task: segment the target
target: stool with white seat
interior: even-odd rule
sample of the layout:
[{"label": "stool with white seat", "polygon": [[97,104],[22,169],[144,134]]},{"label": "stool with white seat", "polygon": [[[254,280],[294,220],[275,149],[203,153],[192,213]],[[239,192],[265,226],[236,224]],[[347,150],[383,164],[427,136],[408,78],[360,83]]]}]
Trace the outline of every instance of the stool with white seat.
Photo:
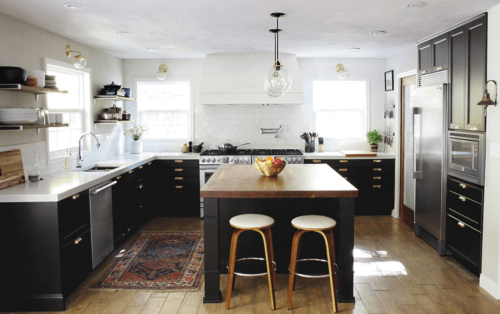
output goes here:
[{"label": "stool with white seat", "polygon": [[[289,270],[289,275],[287,297],[287,309],[291,309],[292,293],[295,288],[295,284],[296,276],[310,278],[322,278],[329,277],[330,281],[334,313],[337,312],[338,308],[337,297],[337,275],[336,277],[337,267],[335,254],[334,235],[333,230],[336,225],[336,221],[333,219],[325,216],[315,215],[306,215],[304,216],[300,216],[292,220],[292,226],[297,228],[292,241],[292,250]],[[328,260],[324,260],[312,258],[298,259],[301,237],[303,234],[308,232],[316,232],[322,235],[325,241]],[[329,274],[325,275],[309,275],[298,273],[296,271],[297,262],[306,262],[308,261],[319,261],[328,263]]]},{"label": "stool with white seat", "polygon": [[[233,233],[231,240],[229,261],[228,266],[228,272],[226,298],[226,309],[230,309],[231,293],[234,287],[234,283],[235,275],[248,276],[253,276],[268,275],[269,287],[271,302],[271,306],[273,310],[276,308],[275,294],[276,286],[275,271],[276,271],[273,248],[271,227],[274,225],[274,219],[268,216],[259,214],[242,214],[234,217],[230,219],[230,225],[236,229]],[[251,230],[260,233],[263,239],[265,252],[265,259],[255,257],[236,259],[236,254],[238,250],[239,237],[241,233]],[[245,260],[266,260],[267,272],[260,274],[244,274],[235,272],[235,262]]]}]

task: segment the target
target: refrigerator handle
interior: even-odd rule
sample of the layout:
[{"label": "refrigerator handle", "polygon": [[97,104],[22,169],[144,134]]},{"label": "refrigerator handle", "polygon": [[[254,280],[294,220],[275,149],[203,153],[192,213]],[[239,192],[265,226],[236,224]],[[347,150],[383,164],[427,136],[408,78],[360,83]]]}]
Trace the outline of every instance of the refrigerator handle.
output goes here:
[{"label": "refrigerator handle", "polygon": [[[413,139],[414,137],[413,146],[413,175],[413,179],[422,178],[422,167],[421,144],[421,135],[422,130],[421,121],[421,108],[417,107],[413,107],[412,117]],[[417,130],[415,122],[417,114],[420,117],[418,125],[418,130]]]}]

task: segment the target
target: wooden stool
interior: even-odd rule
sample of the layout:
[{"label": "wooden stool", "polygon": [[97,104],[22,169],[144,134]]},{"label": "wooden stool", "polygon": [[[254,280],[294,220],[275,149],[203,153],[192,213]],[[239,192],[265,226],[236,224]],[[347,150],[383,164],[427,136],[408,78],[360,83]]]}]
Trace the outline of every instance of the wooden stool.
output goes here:
[{"label": "wooden stool", "polygon": [[[287,309],[291,309],[292,293],[295,288],[295,276],[310,278],[324,278],[329,277],[331,286],[333,306],[334,312],[337,312],[338,308],[337,297],[337,275],[336,277],[337,267],[335,253],[334,235],[333,230],[336,225],[336,221],[333,219],[325,216],[313,215],[307,215],[303,216],[300,216],[292,220],[292,226],[298,229],[293,236],[291,259],[289,270],[289,275],[287,297]],[[297,260],[299,253],[301,237],[304,233],[311,231],[316,232],[322,235],[325,241],[328,260],[324,260],[312,258],[302,259]],[[319,261],[328,263],[329,274],[325,275],[309,275],[296,273],[296,266],[297,262],[304,262],[306,261]],[[333,268],[335,265],[335,272]]]},{"label": "wooden stool", "polygon": [[[226,298],[226,309],[230,308],[231,295],[234,285],[235,275],[246,276],[251,277],[255,276],[268,275],[269,287],[271,301],[271,306],[273,310],[276,308],[275,294],[276,286],[275,271],[276,271],[273,248],[271,227],[274,225],[274,219],[266,215],[254,214],[242,214],[234,217],[230,219],[230,225],[236,229],[233,233],[231,241],[229,262],[228,265],[228,272]],[[238,248],[239,237],[241,233],[251,230],[260,233],[263,239],[265,252],[265,258],[252,257],[236,259]],[[235,262],[246,260],[266,260],[267,272],[259,274],[253,274],[235,273]]]}]

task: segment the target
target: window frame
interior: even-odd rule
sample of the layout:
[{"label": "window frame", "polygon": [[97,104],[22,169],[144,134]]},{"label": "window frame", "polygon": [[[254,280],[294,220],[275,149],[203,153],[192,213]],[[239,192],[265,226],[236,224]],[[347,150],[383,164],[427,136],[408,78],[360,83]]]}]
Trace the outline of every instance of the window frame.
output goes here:
[{"label": "window frame", "polygon": [[[62,113],[74,112],[78,111],[82,112],[82,133],[89,132],[92,130],[92,126],[94,110],[93,101],[92,69],[88,68],[84,68],[78,69],[72,64],[48,58],[43,58],[43,68],[46,74],[49,66],[58,67],[69,72],[80,72],[89,79],[86,81],[81,82],[83,90],[82,95],[83,99],[82,99],[84,108],[79,110],[65,109],[52,109]],[[65,150],[59,150],[55,151],[55,156],[51,157],[50,145],[49,128],[45,129],[46,149],[46,156],[47,164],[56,161],[62,157]],[[83,145],[82,153],[93,150],[87,145]],[[51,110],[48,105],[47,96],[44,99],[44,105],[49,111]],[[77,151],[78,145],[68,148],[74,153]]]},{"label": "window frame", "polygon": [[171,142],[186,143],[186,141],[191,141],[194,136],[195,132],[194,117],[194,93],[193,78],[167,78],[162,81],[160,81],[156,78],[140,78],[134,80],[137,93],[137,97],[136,101],[137,107],[137,124],[142,124],[142,115],[141,111],[157,112],[161,112],[163,113],[168,112],[177,112],[180,110],[140,110],[140,105],[139,88],[138,84],[142,82],[189,82],[190,92],[189,116],[188,118],[190,125],[188,129],[190,133],[186,139],[172,138],[143,138],[140,140],[146,143],[164,142],[166,141]]},{"label": "window frame", "polygon": [[[311,116],[310,120],[313,130],[317,130],[316,115],[317,112],[325,112],[342,111],[346,110],[322,110],[314,111],[314,92],[313,85],[315,81],[334,81],[338,82],[353,81],[362,81],[366,83],[366,101],[364,123],[366,127],[365,131],[368,132],[370,129],[370,82],[369,77],[350,77],[343,79],[339,79],[335,76],[327,76],[321,77],[310,78],[308,86],[309,90],[310,100],[310,108]],[[343,137],[342,139],[325,137],[320,134],[320,137],[323,137],[324,142],[334,142],[341,143],[345,142],[354,143],[366,143],[366,140],[364,136],[360,138],[350,137]]]}]

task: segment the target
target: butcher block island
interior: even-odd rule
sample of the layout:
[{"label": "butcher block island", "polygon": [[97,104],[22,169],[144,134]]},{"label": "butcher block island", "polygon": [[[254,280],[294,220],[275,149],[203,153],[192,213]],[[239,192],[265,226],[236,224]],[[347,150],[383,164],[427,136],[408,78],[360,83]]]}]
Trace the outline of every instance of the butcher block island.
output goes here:
[{"label": "butcher block island", "polygon": [[[250,213],[268,215],[276,221],[272,229],[274,253],[278,273],[287,274],[290,261],[291,248],[293,235],[296,229],[291,225],[291,220],[301,215],[323,215],[336,219],[335,236],[335,244],[338,268],[338,302],[349,303],[354,302],[353,289],[354,208],[358,190],[326,164],[289,165],[276,177],[265,177],[252,165],[221,165],[201,190],[201,196],[204,200],[205,208],[204,224],[205,232],[205,303],[220,303],[221,297],[219,275],[227,273],[231,236],[234,230],[228,222],[234,216]],[[245,232],[240,237],[239,249],[237,258],[252,257],[264,257],[264,250],[261,237],[257,232]],[[310,258],[327,259],[324,241],[319,234],[313,232],[303,235],[300,258]],[[310,274],[327,273],[327,266],[311,263],[301,263],[301,272]],[[249,262],[246,266],[243,261],[241,273],[258,266]]]}]

